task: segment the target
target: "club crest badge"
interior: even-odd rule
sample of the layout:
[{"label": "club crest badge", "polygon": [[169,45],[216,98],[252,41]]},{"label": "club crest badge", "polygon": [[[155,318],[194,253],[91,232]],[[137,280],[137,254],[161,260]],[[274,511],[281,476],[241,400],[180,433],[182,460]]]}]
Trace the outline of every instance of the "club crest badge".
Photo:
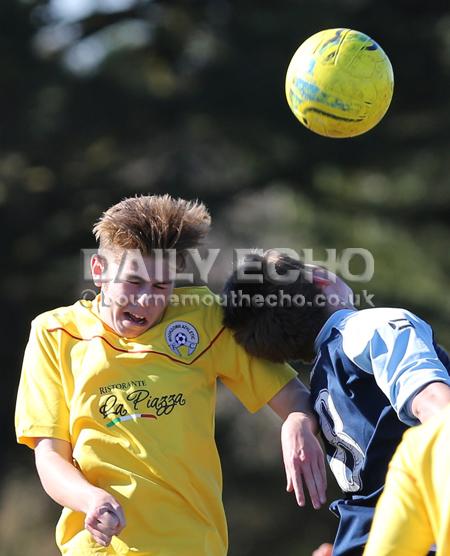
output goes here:
[{"label": "club crest badge", "polygon": [[195,350],[199,342],[199,336],[197,331],[193,325],[185,321],[176,321],[167,326],[165,333],[165,338],[168,345],[172,352],[179,356],[190,356]]}]

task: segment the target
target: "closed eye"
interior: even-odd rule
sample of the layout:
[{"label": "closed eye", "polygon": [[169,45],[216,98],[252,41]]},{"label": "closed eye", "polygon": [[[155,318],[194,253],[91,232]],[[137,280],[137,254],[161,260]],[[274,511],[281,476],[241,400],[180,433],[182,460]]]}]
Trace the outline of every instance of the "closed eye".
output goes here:
[{"label": "closed eye", "polygon": [[160,283],[155,283],[154,286],[157,289],[165,289],[169,287],[170,285],[170,283],[168,282],[162,282]]}]

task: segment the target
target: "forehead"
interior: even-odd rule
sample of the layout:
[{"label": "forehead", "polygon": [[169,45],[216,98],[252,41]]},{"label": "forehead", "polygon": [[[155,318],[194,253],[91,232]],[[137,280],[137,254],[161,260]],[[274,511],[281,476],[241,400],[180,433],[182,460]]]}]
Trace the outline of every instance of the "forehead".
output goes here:
[{"label": "forehead", "polygon": [[129,276],[137,276],[143,279],[155,280],[160,281],[172,279],[176,271],[176,266],[174,258],[161,251],[153,253],[150,255],[144,255],[138,250],[122,250],[106,256],[108,268],[114,274],[116,279]]}]

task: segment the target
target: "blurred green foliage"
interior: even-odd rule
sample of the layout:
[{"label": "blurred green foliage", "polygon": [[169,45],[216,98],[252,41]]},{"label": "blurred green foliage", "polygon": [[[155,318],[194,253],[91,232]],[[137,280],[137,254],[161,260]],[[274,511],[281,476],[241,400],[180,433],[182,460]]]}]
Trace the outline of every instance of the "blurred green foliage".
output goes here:
[{"label": "blurred green foliage", "polygon": [[[313,248],[320,259],[328,248],[362,247],[371,251],[375,260],[375,276],[369,284],[352,284],[375,294],[376,305],[406,306],[432,322],[442,343],[450,347],[448,280],[450,265],[448,242],[450,206],[450,8],[447,1],[365,0],[265,1],[189,0],[151,1],[126,0],[2,0],[0,11],[0,219],[3,262],[1,279],[5,347],[1,417],[5,426],[0,511],[0,555],[56,555],[51,538],[56,512],[37,486],[30,453],[15,444],[11,419],[23,350],[32,316],[52,307],[71,303],[83,289],[79,249],[95,246],[89,229],[102,210],[125,196],[150,192],[204,199],[212,211],[214,226],[210,243],[227,253],[217,266],[212,286],[219,289],[229,269],[229,256],[233,247],[265,247]],[[326,511],[299,510],[284,490],[277,424],[267,414],[249,417],[225,391],[220,394],[217,433],[225,474],[225,498],[230,524],[231,556],[275,555],[304,556],[323,541],[331,539],[336,522]],[[340,26],[355,28],[377,39],[392,60],[396,81],[393,104],[384,120],[369,134],[350,140],[329,140],[314,135],[297,124],[284,99],[284,74],[290,58],[300,42],[318,30]],[[26,521],[27,539],[23,535],[22,516]]]}]

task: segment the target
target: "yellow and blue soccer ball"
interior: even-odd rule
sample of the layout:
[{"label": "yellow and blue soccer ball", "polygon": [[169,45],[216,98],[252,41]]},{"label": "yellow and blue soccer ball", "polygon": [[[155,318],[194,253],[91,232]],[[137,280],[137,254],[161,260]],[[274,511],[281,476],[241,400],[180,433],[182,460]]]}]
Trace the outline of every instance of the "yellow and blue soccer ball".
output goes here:
[{"label": "yellow and blue soccer ball", "polygon": [[394,79],[392,67],[388,57],[379,45],[373,39],[362,33],[351,29],[338,28],[318,32],[303,42],[294,55],[287,70],[286,81],[286,97],[291,110],[300,122],[314,132],[327,137],[346,138],[363,134],[372,128],[382,119],[388,108],[392,99]]}]

